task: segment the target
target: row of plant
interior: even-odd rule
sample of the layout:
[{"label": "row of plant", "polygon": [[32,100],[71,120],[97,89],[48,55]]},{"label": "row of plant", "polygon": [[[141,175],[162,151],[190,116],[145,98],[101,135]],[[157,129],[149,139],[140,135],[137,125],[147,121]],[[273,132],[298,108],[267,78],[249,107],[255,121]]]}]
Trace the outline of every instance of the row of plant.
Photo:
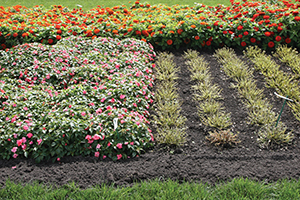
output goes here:
[{"label": "row of plant", "polygon": [[297,50],[296,49],[291,47],[287,47],[285,44],[284,46],[280,46],[277,48],[276,49],[276,53],[274,53],[274,56],[280,59],[280,61],[288,65],[292,70],[294,74],[296,80],[300,78],[300,57]]},{"label": "row of plant", "polygon": [[230,113],[226,113],[225,109],[222,104],[221,100],[223,99],[221,95],[221,90],[217,84],[212,84],[212,78],[209,71],[210,69],[208,64],[201,55],[200,57],[197,51],[188,50],[183,57],[188,60],[186,63],[188,66],[191,73],[191,80],[196,81],[196,85],[193,85],[192,88],[194,91],[194,99],[199,102],[198,111],[199,116],[202,123],[206,126],[212,127],[218,129],[213,132],[209,132],[209,136],[206,137],[210,142],[220,146],[233,145],[238,143],[237,136],[228,129],[232,124],[231,120]]},{"label": "row of plant", "polygon": [[155,113],[153,116],[153,123],[157,131],[155,138],[158,143],[179,146],[184,144],[186,140],[186,134],[185,132],[186,128],[185,123],[187,118],[180,114],[182,102],[179,99],[179,95],[177,91],[177,81],[178,77],[177,73],[180,69],[173,61],[173,54],[164,52],[159,54],[156,62],[155,75],[157,82],[156,86],[155,103],[154,105]]},{"label": "row of plant", "polygon": [[155,66],[154,61],[155,54],[152,47],[142,41],[133,39],[120,40],[116,39],[98,38],[93,40],[79,37],[72,37],[61,40],[57,45],[52,46],[35,43],[17,46],[7,51],[1,51],[0,62],[1,79],[0,84],[0,157],[4,159],[14,158],[22,156],[34,158],[38,162],[45,159],[59,160],[68,155],[92,155],[103,158],[109,157],[114,160],[135,157],[152,145],[153,137],[148,126],[148,109],[154,98],[151,89],[153,85],[154,77],[152,70]]},{"label": "row of plant", "polygon": [[116,6],[103,8],[99,6],[91,10],[85,11],[80,8],[71,10],[71,9],[59,5],[55,6],[48,10],[39,5],[32,8],[27,8],[19,5],[5,8],[0,6],[0,43],[2,50],[23,43],[41,42],[47,44],[53,44],[65,37],[76,35],[92,38],[101,37],[126,38],[134,38],[143,40],[151,43],[155,48],[166,49],[178,48],[184,46],[195,48],[214,48],[226,45],[227,46],[245,48],[246,46],[257,45],[265,49],[274,49],[280,44],[287,44],[299,48],[298,33],[300,29],[299,3],[283,0],[277,0],[265,2],[257,1],[243,0],[243,2],[234,2],[234,0],[230,0],[231,6],[226,7],[222,5],[214,6],[207,6],[197,2],[194,6],[180,5],[169,6],[165,5],[151,5],[147,3],[142,3],[138,0],[129,8],[122,6]]},{"label": "row of plant", "polygon": [[253,70],[248,67],[245,62],[238,58],[233,50],[229,48],[223,48],[216,51],[215,55],[218,59],[218,61],[222,66],[225,73],[237,83],[233,87],[237,89],[243,100],[243,103],[246,107],[248,111],[248,116],[250,124],[262,126],[257,133],[258,141],[262,147],[268,147],[275,144],[283,144],[291,142],[293,136],[291,132],[286,132],[287,127],[281,122],[278,124],[276,124],[277,115],[272,111],[272,105],[268,101],[263,94],[263,89],[257,88],[255,81],[253,78]]},{"label": "row of plant", "polygon": [[287,73],[281,70],[279,65],[274,61],[270,55],[267,55],[264,51],[257,47],[246,48],[246,50],[244,53],[254,64],[255,68],[263,74],[267,83],[269,88],[274,88],[279,95],[290,98],[293,102],[289,101],[288,104],[292,110],[294,115],[296,119],[300,121],[300,93],[299,82],[296,78],[298,77],[293,74]]}]

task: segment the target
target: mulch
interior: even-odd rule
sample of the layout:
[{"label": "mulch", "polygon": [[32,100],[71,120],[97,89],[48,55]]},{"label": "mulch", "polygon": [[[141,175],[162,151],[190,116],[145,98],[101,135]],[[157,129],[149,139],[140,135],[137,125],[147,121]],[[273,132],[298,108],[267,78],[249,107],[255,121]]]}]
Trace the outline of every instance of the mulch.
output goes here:
[{"label": "mulch", "polygon": [[[7,179],[17,183],[32,183],[36,181],[40,183],[60,186],[74,181],[81,188],[86,188],[97,185],[106,184],[118,186],[130,186],[137,182],[156,179],[163,180],[172,179],[180,182],[187,181],[214,184],[223,181],[229,181],[234,178],[241,177],[259,181],[272,182],[282,179],[298,179],[300,175],[300,162],[299,129],[300,123],[296,120],[288,106],[285,107],[280,120],[288,126],[288,130],[293,130],[295,138],[289,146],[279,146],[268,149],[262,149],[258,146],[256,133],[259,127],[248,124],[247,112],[236,90],[230,87],[234,82],[227,77],[211,51],[198,51],[209,64],[213,83],[218,84],[222,89],[223,98],[222,102],[226,109],[226,112],[230,112],[233,124],[231,128],[234,132],[239,134],[240,143],[232,148],[220,148],[209,143],[205,138],[211,129],[201,124],[197,111],[198,103],[194,101],[191,88],[195,83],[190,80],[190,73],[182,56],[183,50],[173,50],[174,61],[181,69],[178,81],[179,92],[182,103],[182,115],[187,116],[187,141],[184,146],[175,148],[162,145],[156,145],[145,153],[136,158],[117,161],[113,161],[109,159],[99,160],[94,157],[85,157],[81,156],[61,158],[61,162],[44,162],[37,164],[34,160],[21,158],[6,160],[0,160],[0,187],[4,187]],[[263,88],[265,95],[272,104],[275,113],[279,113],[283,104],[283,100],[276,97],[273,89],[267,88],[263,77],[259,72],[254,73],[258,88]],[[251,66],[253,66],[251,62],[244,58],[241,51],[236,51],[237,55]],[[283,70],[288,68],[285,64],[280,64]],[[156,130],[152,127],[154,135]]]}]

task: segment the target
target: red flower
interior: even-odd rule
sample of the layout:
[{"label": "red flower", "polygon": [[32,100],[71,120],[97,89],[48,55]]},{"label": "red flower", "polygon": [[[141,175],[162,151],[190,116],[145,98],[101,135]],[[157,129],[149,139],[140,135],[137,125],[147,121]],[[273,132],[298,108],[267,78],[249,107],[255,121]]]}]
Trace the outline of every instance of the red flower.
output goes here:
[{"label": "red flower", "polygon": [[144,31],[143,29],[142,34],[147,37],[149,36],[149,33],[145,30]]},{"label": "red flower", "polygon": [[13,37],[17,37],[18,35],[18,33],[14,33],[13,36]]},{"label": "red flower", "polygon": [[291,39],[290,38],[286,38],[285,41],[288,45],[291,41]]},{"label": "red flower", "polygon": [[136,35],[141,35],[141,32],[137,30],[135,31]]},{"label": "red flower", "polygon": [[280,32],[284,29],[280,26],[278,26],[277,31]]},{"label": "red flower", "polygon": [[251,43],[255,43],[256,41],[256,39],[254,38],[252,38],[250,39]]},{"label": "red flower", "polygon": [[57,30],[57,34],[61,34],[63,32],[61,30]]},{"label": "red flower", "polygon": [[211,41],[206,41],[205,45],[206,44],[208,46],[212,45],[211,44]]},{"label": "red flower", "polygon": [[293,19],[296,21],[300,21],[300,17],[298,16],[297,16]]},{"label": "red flower", "polygon": [[227,31],[223,31],[223,34],[227,34],[228,32]]},{"label": "red flower", "polygon": [[246,31],[243,33],[245,36],[249,34],[250,33]]},{"label": "red flower", "polygon": [[77,35],[77,32],[74,31],[72,34],[75,36]]},{"label": "red flower", "polygon": [[271,37],[271,33],[269,32],[265,32],[265,36],[269,37],[270,35]]},{"label": "red flower", "polygon": [[273,48],[275,46],[274,42],[271,41],[268,43],[268,47]]},{"label": "red flower", "polygon": [[53,43],[53,39],[48,39],[48,43],[51,44]]},{"label": "red flower", "polygon": [[276,36],[275,40],[278,42],[281,41],[281,37],[280,36]]},{"label": "red flower", "polygon": [[199,40],[201,38],[199,36],[195,36],[195,40]]},{"label": "red flower", "polygon": [[56,29],[60,29],[62,27],[60,25],[56,25],[55,27]]},{"label": "red flower", "polygon": [[246,42],[242,41],[244,42],[241,42],[241,46],[244,47],[247,45]]},{"label": "red flower", "polygon": [[187,37],[184,41],[185,45],[186,44],[190,43],[190,39],[188,38]]},{"label": "red flower", "polygon": [[56,37],[57,40],[60,40],[61,38],[60,34],[59,36],[58,34]]},{"label": "red flower", "polygon": [[240,25],[237,27],[237,31],[238,29],[239,31],[243,29],[243,27],[244,26]]},{"label": "red flower", "polygon": [[177,32],[180,36],[183,31],[182,29],[178,29]]},{"label": "red flower", "polygon": [[173,42],[170,38],[168,41],[167,39],[167,44],[170,45],[174,44],[173,43]]}]

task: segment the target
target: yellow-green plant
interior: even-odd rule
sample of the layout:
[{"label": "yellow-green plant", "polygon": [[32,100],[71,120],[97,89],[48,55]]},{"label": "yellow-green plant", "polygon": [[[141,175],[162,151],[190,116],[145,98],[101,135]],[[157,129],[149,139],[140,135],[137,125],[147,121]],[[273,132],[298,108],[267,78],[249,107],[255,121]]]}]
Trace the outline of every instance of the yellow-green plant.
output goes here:
[{"label": "yellow-green plant", "polygon": [[279,122],[277,126],[278,127],[275,127],[275,123],[267,124],[260,128],[257,135],[258,135],[258,139],[257,139],[261,146],[262,147],[269,147],[275,145],[288,144],[292,141],[294,137],[292,133],[293,132],[286,132],[287,128],[282,122]]},{"label": "yellow-green plant", "polygon": [[295,74],[295,76],[297,79],[300,78],[300,57],[298,52],[294,47],[294,49],[291,47],[287,47],[287,45],[280,45],[280,46],[276,48],[276,53],[272,54],[275,56],[279,58],[281,62],[286,63],[292,69]]},{"label": "yellow-green plant", "polygon": [[157,79],[159,80],[156,89],[155,102],[154,106],[155,112],[152,122],[156,128],[157,132],[154,136],[157,142],[170,145],[181,145],[185,143],[186,139],[185,126],[186,118],[180,114],[182,104],[179,99],[179,95],[176,88],[177,84],[175,81],[178,77],[176,73],[180,70],[173,61],[173,55],[166,53],[160,53],[157,58],[156,65],[155,74]]},{"label": "yellow-green plant", "polygon": [[218,85],[212,84],[211,80],[211,76],[209,72],[209,65],[205,61],[204,57],[198,55],[198,52],[189,50],[184,54],[184,57],[189,60],[185,63],[188,65],[188,68],[192,74],[191,79],[197,81],[196,85],[193,85],[192,88],[194,91],[194,99],[199,102],[198,113],[202,123],[207,126],[214,127],[221,129],[227,128],[228,126],[232,125],[231,120],[230,114],[225,113],[221,103],[216,100],[222,99],[221,94],[221,90]]},{"label": "yellow-green plant", "polygon": [[[286,73],[280,70],[280,66],[276,64],[275,60],[272,60],[271,56],[266,55],[265,51],[263,51],[257,47],[248,47],[244,53],[254,64],[256,69],[261,71],[264,76],[267,83],[269,87],[274,88],[279,94],[283,96],[287,96],[295,102],[289,102],[288,104],[292,109],[294,115],[297,120],[299,120],[300,106],[297,105],[296,102],[300,102],[300,93],[299,82],[296,80],[294,75]],[[277,53],[279,56],[283,56],[283,52],[281,48]],[[296,53],[293,50],[292,53]],[[286,51],[287,53],[290,51]]]},{"label": "yellow-green plant", "polygon": [[164,52],[159,54],[156,62],[156,72],[155,76],[157,80],[164,81],[169,81],[178,79],[178,76],[175,74],[180,71],[180,70],[173,61],[173,59],[174,55],[166,52]]},{"label": "yellow-green plant", "polygon": [[214,132],[210,132],[209,134],[210,135],[205,138],[208,140],[212,143],[216,145],[216,146],[220,146],[224,147],[237,145],[237,144],[241,142],[238,140],[238,136],[237,134],[233,134],[230,130],[231,129],[226,129],[228,130],[215,130]]},{"label": "yellow-green plant", "polygon": [[[248,117],[251,124],[262,125],[265,127],[269,127],[273,126],[275,127],[274,123],[277,118],[276,114],[272,110],[272,106],[264,97],[262,89],[257,89],[251,70],[247,70],[247,66],[235,55],[234,51],[227,48],[223,48],[216,51],[216,56],[219,62],[223,64],[223,67],[226,74],[238,82],[234,87],[237,88],[240,95],[245,98],[244,103],[248,110]],[[290,133],[286,134],[284,131],[279,134],[275,131],[282,129],[278,129],[264,128],[259,132],[259,141],[263,141],[264,145],[270,144],[267,141],[272,137],[276,138],[279,135],[283,138],[292,138]],[[277,69],[275,64],[271,62],[268,62],[264,65],[259,65],[260,69],[263,74],[269,74],[269,68]],[[245,54],[253,58],[257,58],[260,54],[260,50],[254,47],[249,47],[250,51]],[[244,67],[246,73],[242,74],[241,73],[235,74],[237,70],[238,71]],[[260,63],[266,59],[261,56],[260,59],[254,60]],[[275,140],[281,142],[286,142],[283,140]],[[272,75],[276,75],[275,71]],[[284,126],[281,122],[280,126]]]}]

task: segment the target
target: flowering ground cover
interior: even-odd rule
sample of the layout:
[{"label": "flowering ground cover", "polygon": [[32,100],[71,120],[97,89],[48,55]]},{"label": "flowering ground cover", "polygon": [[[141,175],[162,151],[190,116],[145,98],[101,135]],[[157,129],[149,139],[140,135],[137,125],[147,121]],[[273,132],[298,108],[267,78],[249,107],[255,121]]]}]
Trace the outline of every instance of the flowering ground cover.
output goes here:
[{"label": "flowering ground cover", "polygon": [[99,6],[87,11],[80,9],[71,9],[58,5],[49,10],[47,10],[42,7],[27,8],[22,6],[17,6],[5,8],[1,6],[0,13],[1,18],[0,35],[0,42],[2,49],[22,43],[35,42],[39,42],[47,44],[53,44],[65,37],[73,35],[95,38],[95,37],[136,38],[150,42],[155,48],[166,49],[178,48],[184,46],[196,48],[214,48],[226,45],[227,46],[244,48],[251,45],[257,45],[265,49],[274,49],[280,44],[288,44],[299,48],[298,33],[300,26],[298,22],[300,20],[299,9],[300,3],[282,0],[272,3],[252,1],[235,2],[231,0],[231,6],[208,6],[198,3],[192,7],[180,5],[169,6],[163,5],[152,5],[135,1],[131,8],[124,6],[115,6],[111,8],[103,8]]},{"label": "flowering ground cover", "polygon": [[[20,45],[7,51],[1,51],[1,93],[0,97],[1,103],[1,121],[0,152],[2,160],[21,155],[35,158],[38,163],[44,159],[59,159],[66,155],[94,155],[98,157],[109,157],[115,159],[134,157],[150,146],[151,130],[147,128],[148,109],[153,100],[153,94],[150,90],[153,82],[152,68],[155,55],[151,46],[142,41],[137,41],[133,39],[118,40],[99,38],[92,40],[73,36],[62,40],[54,46],[47,46],[37,43]],[[114,119],[118,119],[118,128],[114,127]]]}]

